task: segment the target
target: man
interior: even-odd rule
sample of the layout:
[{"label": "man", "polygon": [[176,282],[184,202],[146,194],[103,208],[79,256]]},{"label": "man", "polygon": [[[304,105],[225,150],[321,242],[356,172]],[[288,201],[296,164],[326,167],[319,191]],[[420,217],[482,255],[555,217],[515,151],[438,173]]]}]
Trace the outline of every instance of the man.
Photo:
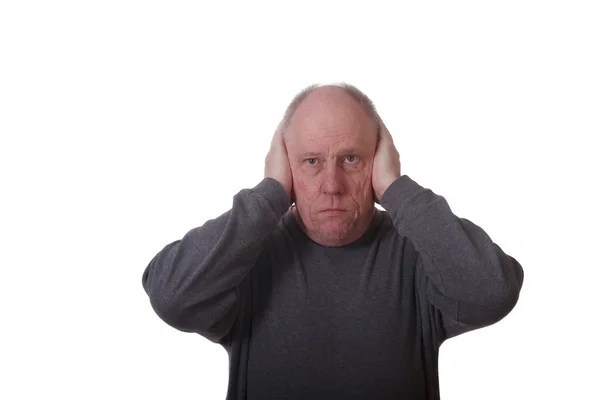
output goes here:
[{"label": "man", "polygon": [[[168,245],[153,258],[143,274],[143,284],[154,310],[167,323],[180,331],[195,332],[226,348],[231,363],[227,399],[381,399],[439,399],[438,348],[445,339],[492,324],[506,316],[517,302],[523,280],[522,265],[502,251],[481,228],[466,219],[454,215],[445,199],[401,173],[399,154],[388,131],[368,97],[353,86],[343,84],[308,87],[293,100],[275,134],[265,161],[264,179],[254,188],[244,189],[234,196],[231,210],[188,232],[183,238]],[[377,201],[386,211],[375,208]]]}]

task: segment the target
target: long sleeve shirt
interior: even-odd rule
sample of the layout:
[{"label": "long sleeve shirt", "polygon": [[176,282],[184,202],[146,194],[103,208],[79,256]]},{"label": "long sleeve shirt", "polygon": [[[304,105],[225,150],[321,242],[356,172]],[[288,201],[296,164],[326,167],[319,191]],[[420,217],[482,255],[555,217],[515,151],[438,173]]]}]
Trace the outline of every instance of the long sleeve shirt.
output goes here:
[{"label": "long sleeve shirt", "polygon": [[287,194],[277,180],[266,178],[253,188],[242,190],[234,196],[232,209],[188,232],[183,238],[167,245],[150,262],[143,274],[143,286],[157,315],[172,327],[185,332],[194,332],[225,348],[229,357],[229,379],[227,400],[310,399],[439,399],[438,364],[439,347],[445,339],[498,322],[515,307],[523,282],[523,269],[517,260],[507,254],[478,226],[466,219],[455,216],[444,198],[404,175],[391,184],[379,201],[385,211],[377,209],[367,229],[357,241],[341,247],[327,247],[314,242],[303,232],[290,208]]}]

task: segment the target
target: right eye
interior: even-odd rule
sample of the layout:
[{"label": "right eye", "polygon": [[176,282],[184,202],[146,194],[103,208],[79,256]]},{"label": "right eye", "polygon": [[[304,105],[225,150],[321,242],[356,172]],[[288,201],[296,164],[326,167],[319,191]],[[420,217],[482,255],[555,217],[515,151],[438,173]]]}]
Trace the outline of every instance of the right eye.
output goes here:
[{"label": "right eye", "polygon": [[317,161],[317,159],[315,158],[309,158],[304,160],[306,162],[310,165],[315,165]]}]

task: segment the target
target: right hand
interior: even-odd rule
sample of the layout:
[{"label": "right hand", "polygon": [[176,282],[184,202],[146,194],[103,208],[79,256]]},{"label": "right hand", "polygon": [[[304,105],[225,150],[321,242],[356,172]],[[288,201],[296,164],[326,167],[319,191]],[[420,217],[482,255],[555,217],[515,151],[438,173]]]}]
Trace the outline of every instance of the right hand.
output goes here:
[{"label": "right hand", "polygon": [[293,185],[291,169],[283,135],[283,121],[281,121],[276,130],[272,140],[270,149],[265,159],[264,177],[272,178],[278,181],[284,188],[290,200],[290,204],[295,201],[293,190]]}]

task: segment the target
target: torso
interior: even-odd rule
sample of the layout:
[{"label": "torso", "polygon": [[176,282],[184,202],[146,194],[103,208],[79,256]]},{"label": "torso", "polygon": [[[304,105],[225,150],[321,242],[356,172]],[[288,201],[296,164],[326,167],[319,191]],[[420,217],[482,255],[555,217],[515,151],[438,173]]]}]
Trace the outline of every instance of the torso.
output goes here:
[{"label": "torso", "polygon": [[420,321],[414,282],[414,264],[405,259],[401,238],[381,231],[381,226],[369,233],[374,236],[359,246],[348,248],[325,248],[301,237],[297,231],[283,232],[272,239],[252,273],[252,328],[248,360],[247,399],[369,399],[424,398],[425,379],[422,362]]}]

